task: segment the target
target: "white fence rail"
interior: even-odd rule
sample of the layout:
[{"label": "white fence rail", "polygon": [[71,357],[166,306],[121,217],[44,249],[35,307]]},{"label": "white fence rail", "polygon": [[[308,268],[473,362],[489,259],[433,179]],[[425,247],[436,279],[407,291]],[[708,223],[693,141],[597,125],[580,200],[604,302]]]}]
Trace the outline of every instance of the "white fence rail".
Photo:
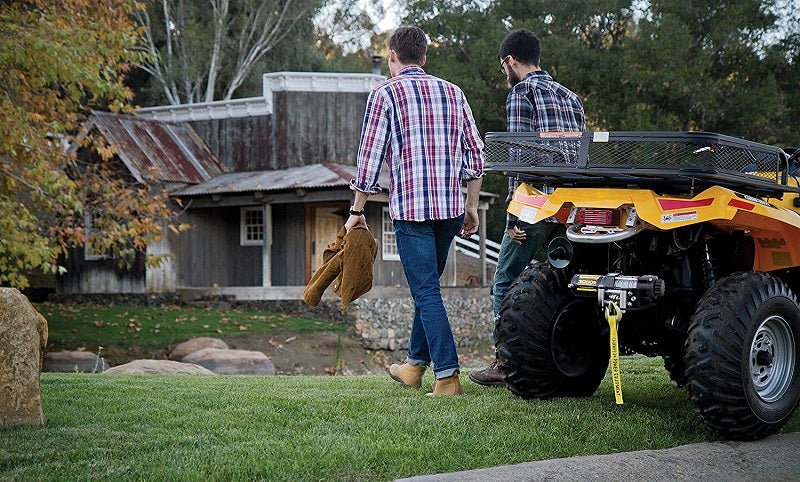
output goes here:
[{"label": "white fence rail", "polygon": [[[456,242],[455,250],[465,255],[473,258],[480,259],[480,239],[478,235],[473,235],[468,239],[457,237],[455,238]],[[486,262],[497,266],[500,244],[486,238]]]}]

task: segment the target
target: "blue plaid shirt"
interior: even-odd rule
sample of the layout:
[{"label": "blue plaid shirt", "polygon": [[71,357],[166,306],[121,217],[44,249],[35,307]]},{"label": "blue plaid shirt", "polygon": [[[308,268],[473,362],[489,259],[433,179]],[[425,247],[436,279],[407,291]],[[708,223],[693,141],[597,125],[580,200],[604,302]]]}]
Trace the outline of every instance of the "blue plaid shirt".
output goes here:
[{"label": "blue plaid shirt", "polygon": [[[551,76],[545,71],[540,70],[527,74],[522,81],[515,85],[508,94],[506,104],[508,127],[508,132],[572,132],[585,130],[584,112],[582,103],[576,94],[553,80]],[[510,202],[518,185],[518,180],[509,176],[509,190],[506,202]],[[513,215],[508,213],[506,225],[507,229],[521,222]]]},{"label": "blue plaid shirt", "polygon": [[377,180],[385,162],[390,172],[389,199],[390,214],[393,220],[419,221],[457,218],[464,212],[464,196],[461,190],[462,182],[482,177],[484,164],[483,143],[475,123],[471,110],[461,89],[453,84],[425,73],[419,66],[409,66],[400,71],[396,76],[377,85],[371,92],[368,98],[357,158],[357,177],[350,182],[351,189],[373,194],[382,192]]}]

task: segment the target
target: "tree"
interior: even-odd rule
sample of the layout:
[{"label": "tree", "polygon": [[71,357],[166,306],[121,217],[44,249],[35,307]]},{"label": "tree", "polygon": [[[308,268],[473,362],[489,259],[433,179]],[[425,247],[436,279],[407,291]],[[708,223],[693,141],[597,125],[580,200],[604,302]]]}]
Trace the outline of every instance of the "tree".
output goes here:
[{"label": "tree", "polygon": [[207,2],[194,2],[183,0],[150,0],[147,4],[149,8],[135,11],[135,17],[146,33],[146,51],[152,56],[141,66],[156,82],[170,104],[205,102],[222,99],[231,99],[236,91],[248,77],[255,65],[291,34],[297,25],[309,20],[321,5],[321,0],[211,0]]},{"label": "tree", "polygon": [[[598,62],[598,57],[607,57],[624,36],[630,14],[620,7],[630,3],[619,0],[607,0],[589,5],[579,0],[524,0],[501,0],[488,4],[474,0],[418,0],[410,3],[404,23],[420,25],[431,38],[426,71],[454,82],[464,90],[481,132],[504,131],[506,127],[505,103],[508,87],[505,75],[499,72],[499,44],[510,30],[523,27],[535,31],[542,41],[542,67],[563,84],[582,94],[589,90],[585,73],[587,68],[596,72],[602,69],[611,69],[611,59]],[[499,239],[505,227],[504,202],[488,213],[487,231],[490,238]],[[486,177],[483,185],[485,190],[496,193],[504,200],[507,192],[507,178],[495,175]]]},{"label": "tree", "polygon": [[[87,243],[112,254],[121,266],[129,265],[134,254],[160,238],[176,215],[167,208],[165,193],[153,184],[129,185],[112,161],[114,147],[90,136],[82,137],[82,147],[98,150],[101,161],[91,164],[82,164],[68,146],[93,108],[101,107],[116,112],[132,110],[128,105],[132,93],[123,84],[125,72],[144,59],[140,51],[142,33],[131,17],[137,5],[127,0],[64,0],[56,3],[45,0],[3,2],[0,6],[0,76],[4,79],[0,99],[0,206],[0,284],[24,288],[28,285],[27,272],[57,273],[60,260],[70,249]],[[100,229],[88,235],[85,229],[85,216],[91,211]]]},{"label": "tree", "polygon": [[[589,130],[708,130],[787,146],[800,143],[800,129],[796,124],[798,51],[797,5],[789,0],[752,0],[729,2],[675,0],[642,2],[627,0],[498,0],[488,2],[478,0],[412,0],[404,23],[420,25],[432,38],[426,70],[461,85],[472,106],[481,131],[505,130],[505,97],[508,87],[497,72],[499,43],[508,31],[519,28],[533,29],[542,42],[542,68],[583,98]],[[489,229],[493,237],[502,232],[502,208],[490,214]],[[487,179],[483,187],[505,197],[504,185]]]},{"label": "tree", "polygon": [[777,18],[771,11],[772,1],[751,0],[722,4],[712,1],[674,2],[652,1],[646,16],[638,22],[636,36],[629,44],[625,57],[626,68],[621,74],[621,79],[633,88],[628,95],[629,102],[616,123],[623,129],[642,128],[664,130],[707,130],[733,135],[744,135],[754,140],[776,142],[773,126],[780,116],[785,94],[779,89],[773,69],[766,67],[764,45],[770,35],[774,34]]}]

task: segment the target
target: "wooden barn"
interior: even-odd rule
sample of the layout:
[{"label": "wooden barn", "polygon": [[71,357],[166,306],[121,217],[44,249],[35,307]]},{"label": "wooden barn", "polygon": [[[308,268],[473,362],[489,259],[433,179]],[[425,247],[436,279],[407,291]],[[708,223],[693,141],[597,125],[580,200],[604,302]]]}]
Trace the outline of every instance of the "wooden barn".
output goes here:
[{"label": "wooden barn", "polygon": [[[367,95],[373,86],[385,78],[377,74],[280,73],[264,74],[263,96],[229,101],[141,109],[137,116],[96,113],[91,124],[116,145],[119,158],[136,177],[136,171],[157,167],[172,195],[183,207],[181,220],[193,228],[148,249],[155,253],[172,252],[172,259],[158,268],[118,272],[108,260],[93,259],[77,251],[70,260],[67,273],[60,277],[57,290],[62,295],[93,293],[181,293],[186,299],[206,295],[231,295],[239,299],[299,299],[308,280],[322,262],[322,250],[333,241],[344,222],[353,197],[348,184],[355,175],[355,160]],[[378,254],[374,267],[374,286],[402,286],[406,284],[395,246],[386,193],[371,197],[366,207],[367,222],[378,242]],[[485,287],[487,275],[484,241],[476,241],[470,272],[459,271],[459,256],[453,255],[442,285],[463,286],[466,278]],[[485,212],[496,196],[484,194],[479,207],[485,229]],[[388,175],[380,184],[388,186]]]}]

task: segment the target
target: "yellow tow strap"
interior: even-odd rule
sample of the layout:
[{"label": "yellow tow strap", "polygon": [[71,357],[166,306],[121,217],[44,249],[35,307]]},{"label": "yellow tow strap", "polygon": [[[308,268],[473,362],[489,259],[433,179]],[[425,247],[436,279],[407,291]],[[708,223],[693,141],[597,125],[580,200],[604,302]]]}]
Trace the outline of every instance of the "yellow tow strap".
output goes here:
[{"label": "yellow tow strap", "polygon": [[622,316],[622,313],[619,308],[618,304],[612,301],[607,301],[604,306],[604,314],[610,328],[610,360],[614,392],[616,404],[623,404],[620,368],[619,351],[617,329],[618,323]]}]

